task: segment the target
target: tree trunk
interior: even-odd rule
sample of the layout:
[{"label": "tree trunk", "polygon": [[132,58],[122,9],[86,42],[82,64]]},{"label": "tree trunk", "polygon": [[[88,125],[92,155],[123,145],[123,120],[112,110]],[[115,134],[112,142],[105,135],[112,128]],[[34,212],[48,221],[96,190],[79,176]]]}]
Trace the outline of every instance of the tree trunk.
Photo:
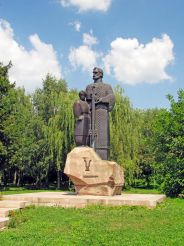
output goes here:
[{"label": "tree trunk", "polygon": [[3,175],[3,179],[4,187],[8,186],[7,185],[7,182],[6,173],[4,170]]},{"label": "tree trunk", "polygon": [[45,186],[48,190],[49,188],[49,174],[50,168],[48,168],[45,180]]},{"label": "tree trunk", "polygon": [[72,189],[71,188],[71,181],[69,177],[68,184],[68,190]]},{"label": "tree trunk", "polygon": [[57,189],[60,190],[61,188],[61,170],[57,170]]},{"label": "tree trunk", "polygon": [[35,184],[35,187],[38,189],[40,189],[40,183],[41,185],[40,179],[40,178],[41,177],[37,176]]},{"label": "tree trunk", "polygon": [[0,171],[0,185],[2,185],[2,173]]},{"label": "tree trunk", "polygon": [[17,186],[19,187],[21,183],[21,174],[20,170],[18,174],[17,177],[18,175]]},{"label": "tree trunk", "polygon": [[13,185],[17,185],[17,170],[15,170],[14,175],[13,181]]}]

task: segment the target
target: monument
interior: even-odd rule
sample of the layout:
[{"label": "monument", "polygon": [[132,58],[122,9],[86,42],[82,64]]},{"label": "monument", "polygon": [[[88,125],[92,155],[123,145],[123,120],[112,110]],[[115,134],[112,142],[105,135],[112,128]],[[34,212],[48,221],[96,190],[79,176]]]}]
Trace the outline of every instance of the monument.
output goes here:
[{"label": "monument", "polygon": [[85,91],[81,91],[80,93],[79,91],[79,96],[80,100],[76,101],[73,106],[73,110],[74,116],[77,118],[75,130],[74,136],[75,134],[75,141],[77,146],[84,146],[88,145],[89,141],[89,136],[90,118],[90,110],[89,106],[85,100],[86,98],[86,93]]},{"label": "monument", "polygon": [[115,97],[112,89],[110,85],[102,82],[103,74],[103,69],[96,67],[93,70],[93,77],[94,83],[88,85],[85,91],[81,91],[79,94],[79,100],[74,103],[73,107],[73,111],[76,118],[75,136],[75,140],[77,147],[75,148],[68,154],[64,171],[66,175],[70,177],[75,186],[76,194],[87,195],[116,195],[121,194],[121,191],[124,184],[124,176],[122,168],[116,163],[108,160],[109,156],[110,141],[109,126],[109,113],[113,108],[115,104]]},{"label": "monument", "polygon": [[115,97],[112,89],[111,86],[102,82],[103,74],[103,70],[99,68],[95,67],[93,70],[93,77],[94,83],[91,84],[87,86],[86,91],[86,100],[88,103],[90,107],[91,117],[91,123],[92,125],[90,135],[91,133],[91,141],[90,146],[94,148],[99,155],[103,160],[108,160],[109,146],[109,112],[113,109],[115,102]]}]

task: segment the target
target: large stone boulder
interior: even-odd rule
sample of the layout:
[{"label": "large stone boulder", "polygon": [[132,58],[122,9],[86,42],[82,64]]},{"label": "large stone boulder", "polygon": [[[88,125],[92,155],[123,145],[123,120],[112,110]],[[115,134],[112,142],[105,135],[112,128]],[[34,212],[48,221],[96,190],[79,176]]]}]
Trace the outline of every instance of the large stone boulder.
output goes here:
[{"label": "large stone boulder", "polygon": [[71,179],[74,184],[75,188],[77,194],[82,195],[101,195],[105,196],[120,195],[122,188],[124,184],[124,174],[122,168],[115,162],[104,160],[102,160],[92,148],[88,147],[75,147],[67,156],[66,164],[65,166],[64,173]]}]

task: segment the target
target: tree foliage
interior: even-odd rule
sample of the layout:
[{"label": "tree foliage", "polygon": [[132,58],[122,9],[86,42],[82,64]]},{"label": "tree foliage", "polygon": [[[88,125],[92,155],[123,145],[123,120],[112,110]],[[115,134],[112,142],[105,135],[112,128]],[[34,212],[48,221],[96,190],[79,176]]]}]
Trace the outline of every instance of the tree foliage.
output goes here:
[{"label": "tree foliage", "polygon": [[11,84],[8,79],[8,71],[11,66],[11,63],[4,67],[2,63],[0,63],[0,170],[7,167],[8,163],[9,156],[8,153],[8,148],[11,141],[9,136],[6,132],[6,128],[8,124],[8,121],[12,114],[14,109],[13,108],[15,101],[15,97],[13,87],[14,89],[14,84]]},{"label": "tree foliage", "polygon": [[179,89],[178,94],[178,99],[176,102],[171,95],[167,95],[170,102],[170,111],[163,110],[159,116],[156,121],[155,128],[155,149],[156,153],[158,181],[161,185],[164,192],[169,195],[174,196],[184,192],[184,91]]},{"label": "tree foliage", "polygon": [[111,145],[110,143],[111,149],[111,159],[114,160],[124,168],[126,177],[126,182],[130,185],[134,183],[134,178],[135,174],[138,170],[138,159],[139,137],[140,131],[139,126],[137,123],[138,120],[137,113],[132,107],[128,98],[128,97],[124,96],[122,88],[118,85],[115,89],[115,93],[116,103],[114,108],[110,116],[110,125]]},{"label": "tree foliage", "polygon": [[76,92],[68,90],[66,82],[63,80],[58,80],[51,76],[52,75],[47,75],[46,79],[43,82],[43,89],[39,89],[34,93],[33,98],[34,112],[39,116],[43,123],[43,135],[47,152],[44,162],[46,165],[46,170],[47,176],[49,176],[49,172],[51,172],[51,170],[55,170],[57,173],[57,178],[58,188],[60,188],[60,174],[63,169],[66,158],[67,153],[71,150],[71,148],[74,143],[73,133],[74,131],[74,119],[72,111],[72,107],[73,101],[76,97]]},{"label": "tree foliage", "polygon": [[[31,95],[26,95],[24,89],[19,88],[15,88],[15,85],[10,83],[8,77],[8,71],[11,66],[11,62],[7,67],[0,63],[0,182],[8,183],[12,181],[15,185],[32,184],[38,187],[43,186],[49,186],[49,182],[56,183],[59,189],[62,184],[64,166],[67,154],[75,145],[74,140],[74,128],[75,120],[73,115],[72,108],[74,101],[78,99],[78,92],[75,90],[69,90],[66,81],[54,77],[48,74],[44,80],[42,88],[38,89]],[[179,89],[177,102],[172,96],[168,96],[171,105],[170,110],[162,109],[155,109],[139,110],[133,108],[128,97],[124,95],[123,89],[119,86],[114,89],[116,99],[116,103],[114,108],[110,115],[110,159],[115,161],[122,166],[125,172],[126,185],[135,186],[149,186],[160,187],[167,194],[172,196],[184,193],[184,101],[184,91]]]}]

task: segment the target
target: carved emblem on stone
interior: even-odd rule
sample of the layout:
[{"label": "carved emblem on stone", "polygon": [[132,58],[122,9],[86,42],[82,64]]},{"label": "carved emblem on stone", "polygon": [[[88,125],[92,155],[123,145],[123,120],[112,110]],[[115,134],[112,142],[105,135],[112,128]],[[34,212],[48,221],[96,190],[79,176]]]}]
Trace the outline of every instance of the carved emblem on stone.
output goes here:
[{"label": "carved emblem on stone", "polygon": [[83,158],[85,165],[85,171],[90,171],[90,168],[89,170],[91,163],[92,160],[87,160],[87,157],[83,157]]}]

